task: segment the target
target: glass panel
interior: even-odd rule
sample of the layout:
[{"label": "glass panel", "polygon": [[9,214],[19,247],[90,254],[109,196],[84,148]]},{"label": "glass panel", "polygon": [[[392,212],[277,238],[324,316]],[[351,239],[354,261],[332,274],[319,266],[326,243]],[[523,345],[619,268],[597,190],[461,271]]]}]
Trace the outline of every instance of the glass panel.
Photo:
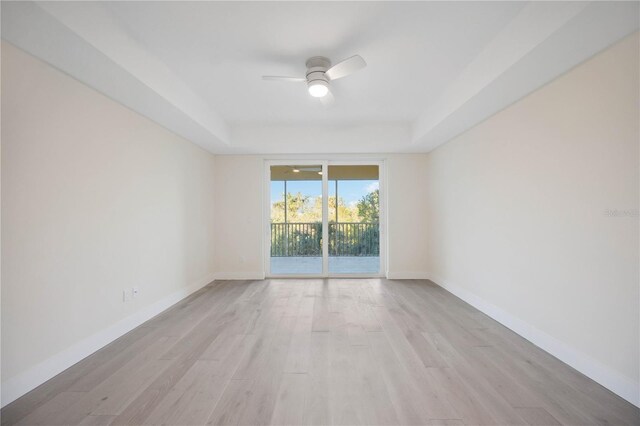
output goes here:
[{"label": "glass panel", "polygon": [[322,274],[322,178],[320,165],[304,166],[271,166],[271,249],[270,253],[271,275],[291,275]]},{"label": "glass panel", "polygon": [[352,166],[328,166],[329,203],[329,274],[377,274],[380,270],[379,195],[379,173],[378,166]]}]

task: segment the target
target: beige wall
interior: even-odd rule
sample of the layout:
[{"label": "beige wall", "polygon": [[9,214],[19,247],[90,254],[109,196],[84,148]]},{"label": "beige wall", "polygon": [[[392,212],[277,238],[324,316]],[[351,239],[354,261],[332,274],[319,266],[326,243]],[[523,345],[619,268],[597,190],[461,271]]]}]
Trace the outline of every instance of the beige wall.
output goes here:
[{"label": "beige wall", "polygon": [[[2,370],[3,394],[15,392],[4,388],[7,382],[23,388],[56,367],[45,362],[82,342],[121,321],[171,298],[179,298],[213,278],[214,156],[8,44],[2,43]],[[139,297],[123,303],[123,288],[140,287]],[[57,365],[65,364],[63,358],[56,358]]]},{"label": "beige wall", "polygon": [[[269,156],[216,156],[215,189],[217,207],[215,217],[216,229],[214,245],[219,248],[216,252],[216,276],[223,278],[258,278],[264,276],[264,269],[262,220],[264,213],[263,195],[265,170],[265,159],[282,158]],[[388,199],[388,270],[391,277],[400,278],[423,278],[427,276],[425,265],[426,251],[426,241],[424,237],[426,207],[425,186],[415,184],[425,180],[425,167],[426,156],[421,154],[413,155],[382,154],[378,155],[359,155],[357,159],[385,159]],[[294,159],[324,159],[347,160],[355,157],[339,155],[327,156],[298,156]]]},{"label": "beige wall", "polygon": [[409,154],[388,157],[387,164],[388,248],[388,277],[400,279],[419,279],[428,277],[428,271],[426,265],[427,246],[426,229],[427,224],[426,171],[426,156],[422,154]]},{"label": "beige wall", "polygon": [[216,277],[221,278],[235,279],[252,278],[260,278],[264,276],[263,267],[262,229],[263,205],[262,199],[264,172],[263,158],[256,156],[217,156],[214,184],[215,195],[217,206],[215,213],[215,234],[214,245],[219,248],[216,252],[215,259]]},{"label": "beige wall", "polygon": [[[638,37],[636,33],[469,131],[430,153],[426,180],[428,195],[428,268],[433,280],[475,300],[486,304],[531,327],[530,333],[573,360],[574,365],[614,387],[632,392],[639,375],[639,249],[638,245],[639,169],[639,98]],[[606,214],[607,210],[629,211],[627,216],[612,217]]]}]

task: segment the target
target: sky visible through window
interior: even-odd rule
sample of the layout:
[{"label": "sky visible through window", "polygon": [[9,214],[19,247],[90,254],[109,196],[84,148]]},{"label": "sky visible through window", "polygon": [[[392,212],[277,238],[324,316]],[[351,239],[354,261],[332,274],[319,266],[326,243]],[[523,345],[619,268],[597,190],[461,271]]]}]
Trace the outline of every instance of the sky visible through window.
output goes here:
[{"label": "sky visible through window", "polygon": [[[378,188],[378,180],[342,180],[338,182],[338,196],[343,199],[346,205],[355,205],[362,197]],[[322,191],[322,181],[287,181],[287,192],[294,194],[299,192],[310,197],[321,197]],[[284,181],[271,181],[271,203],[283,200],[284,185]],[[329,196],[335,196],[335,180],[329,180]]]}]

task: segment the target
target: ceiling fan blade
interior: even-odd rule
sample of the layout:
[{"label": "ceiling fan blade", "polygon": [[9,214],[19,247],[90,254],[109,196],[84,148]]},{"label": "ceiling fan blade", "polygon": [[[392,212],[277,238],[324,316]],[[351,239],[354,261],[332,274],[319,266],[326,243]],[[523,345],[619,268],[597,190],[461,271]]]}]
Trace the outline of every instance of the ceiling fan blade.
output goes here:
[{"label": "ceiling fan blade", "polygon": [[263,81],[264,80],[280,81],[299,82],[306,82],[306,78],[291,77],[277,76],[262,76]]},{"label": "ceiling fan blade", "polygon": [[342,61],[327,70],[325,74],[330,80],[333,80],[347,76],[363,68],[367,65],[363,58],[359,55],[355,55]]},{"label": "ceiling fan blade", "polygon": [[334,103],[335,99],[331,91],[328,91],[326,95],[324,97],[320,98],[320,100],[323,106],[327,107],[332,105]]}]

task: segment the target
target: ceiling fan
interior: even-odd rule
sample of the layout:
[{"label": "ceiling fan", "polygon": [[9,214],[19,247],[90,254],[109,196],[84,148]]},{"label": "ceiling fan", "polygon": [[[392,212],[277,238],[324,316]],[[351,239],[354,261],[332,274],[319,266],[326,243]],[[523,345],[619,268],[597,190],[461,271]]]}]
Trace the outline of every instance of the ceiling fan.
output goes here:
[{"label": "ceiling fan", "polygon": [[307,71],[305,77],[262,76],[263,80],[298,82],[306,82],[309,93],[312,97],[319,98],[325,103],[333,101],[332,95],[330,91],[330,82],[337,79],[345,77],[365,67],[366,63],[362,57],[358,55],[354,55],[332,66],[330,61],[327,57],[318,56],[309,58],[306,62]]}]

